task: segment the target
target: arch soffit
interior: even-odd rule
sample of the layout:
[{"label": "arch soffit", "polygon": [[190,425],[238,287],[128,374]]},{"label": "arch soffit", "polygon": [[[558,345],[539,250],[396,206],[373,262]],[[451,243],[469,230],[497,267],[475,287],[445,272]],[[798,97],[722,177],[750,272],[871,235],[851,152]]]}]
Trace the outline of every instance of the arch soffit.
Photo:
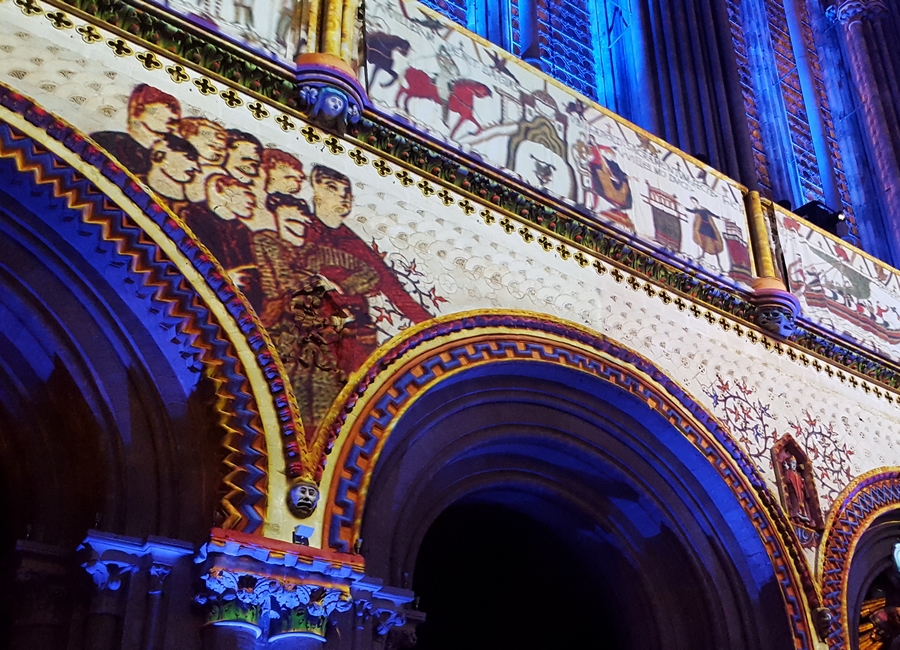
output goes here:
[{"label": "arch soffit", "polygon": [[296,406],[275,349],[253,312],[214,259],[186,227],[132,176],[78,131],[23,96],[0,84],[0,158],[13,159],[18,173],[29,174],[34,184],[52,187],[52,194],[80,213],[82,224],[101,226],[104,239],[114,244],[108,254],[131,259],[130,268],[165,312],[181,321],[179,326],[188,335],[201,367],[217,386],[217,410],[226,435],[222,442],[227,452],[225,485],[227,492],[221,503],[227,517],[223,527],[261,533],[272,498],[283,503],[288,487],[286,482],[267,482],[271,464],[279,458],[267,458],[266,448],[282,449],[285,467],[305,461],[297,441],[304,439]]},{"label": "arch soffit", "polygon": [[490,312],[481,311],[453,315],[410,328],[370,360],[345,388],[325,420],[330,444],[338,448],[325,471],[323,485],[328,492],[323,529],[328,547],[347,552],[359,540],[368,489],[381,452],[394,427],[417,398],[461,370],[482,364],[524,359],[561,365],[620,387],[662,415],[710,462],[757,530],[779,582],[795,634],[810,648],[813,644],[811,628],[805,612],[819,607],[819,595],[790,525],[756,467],[717,420],[649,360],[619,344],[581,326],[529,312]]},{"label": "arch soffit", "polygon": [[851,648],[851,630],[848,586],[856,549],[864,534],[881,516],[893,511],[900,511],[900,467],[885,467],[868,472],[857,478],[840,493],[830,511],[826,521],[816,573],[816,577],[822,594],[822,605],[830,614],[827,642],[830,648],[838,649]]}]

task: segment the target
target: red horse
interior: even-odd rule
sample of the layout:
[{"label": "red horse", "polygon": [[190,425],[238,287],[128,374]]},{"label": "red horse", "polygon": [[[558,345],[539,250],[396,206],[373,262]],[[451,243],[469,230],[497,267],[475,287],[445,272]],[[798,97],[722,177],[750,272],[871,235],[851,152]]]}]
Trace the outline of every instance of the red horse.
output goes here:
[{"label": "red horse", "polygon": [[467,79],[459,79],[450,83],[450,95],[445,105],[441,99],[435,79],[422,70],[408,67],[404,76],[404,83],[400,88],[395,99],[395,105],[400,106],[401,99],[403,103],[403,110],[408,113],[410,99],[425,99],[441,105],[443,109],[443,118],[446,124],[446,117],[448,112],[456,113],[460,118],[449,134],[451,140],[464,122],[472,122],[477,128],[476,133],[480,133],[483,128],[474,116],[474,99],[492,96],[492,92],[488,86],[475,80]]}]

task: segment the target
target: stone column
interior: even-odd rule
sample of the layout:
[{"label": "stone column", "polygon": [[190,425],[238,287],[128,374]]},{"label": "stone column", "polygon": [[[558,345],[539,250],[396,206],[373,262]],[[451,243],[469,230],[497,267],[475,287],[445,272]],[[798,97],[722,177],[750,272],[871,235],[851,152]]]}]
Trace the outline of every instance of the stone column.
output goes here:
[{"label": "stone column", "polygon": [[94,531],[90,531],[79,549],[82,559],[82,566],[94,581],[96,592],[91,602],[85,628],[85,647],[95,650],[130,647],[146,650],[160,650],[165,646],[164,637],[166,626],[166,581],[176,563],[194,553],[192,545],[179,541],[152,537],[144,540]]},{"label": "stone column", "polygon": [[10,650],[28,650],[40,648],[65,648],[71,621],[72,605],[80,594],[74,592],[72,568],[74,564],[72,552],[57,547],[21,539],[15,544],[14,559],[13,584],[6,585],[3,600],[11,615]]},{"label": "stone column", "polygon": [[888,214],[887,228],[893,240],[893,250],[900,250],[900,171],[897,154],[892,147],[888,123],[883,107],[883,102],[891,100],[890,95],[881,92],[869,53],[866,35],[866,22],[877,21],[886,9],[881,0],[842,0],[829,12],[840,24],[840,31],[849,61],[851,74],[862,114],[862,124],[873,160],[878,187],[883,194]]}]

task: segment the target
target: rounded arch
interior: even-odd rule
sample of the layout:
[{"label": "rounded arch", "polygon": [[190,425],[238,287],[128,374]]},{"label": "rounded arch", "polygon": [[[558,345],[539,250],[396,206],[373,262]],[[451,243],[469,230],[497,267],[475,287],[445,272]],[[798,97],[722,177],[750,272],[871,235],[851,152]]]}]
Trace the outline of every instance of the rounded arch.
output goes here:
[{"label": "rounded arch", "polygon": [[[340,550],[352,549],[365,530],[376,537],[364,540],[368,566],[375,576],[397,583],[408,570],[426,527],[453,500],[489,487],[472,451],[482,445],[502,445],[516,438],[504,428],[510,419],[523,427],[518,433],[520,450],[531,444],[523,431],[529,427],[542,428],[531,441],[543,441],[526,454],[543,468],[531,477],[553,477],[556,468],[582,463],[581,476],[589,476],[593,462],[604,471],[589,480],[634,490],[655,503],[648,521],[670,507],[677,514],[669,523],[702,521],[695,530],[677,533],[703,547],[705,534],[721,539],[691,560],[724,552],[729,559],[704,575],[731,573],[725,582],[735,588],[734,603],[760,603],[763,584],[766,604],[750,617],[764,627],[764,610],[776,602],[783,621],[801,647],[813,647],[807,612],[818,605],[818,596],[786,520],[754,466],[712,416],[647,359],[602,336],[578,326],[529,313],[478,313],[460,315],[410,331],[363,370],[357,381],[346,389],[344,412],[335,413],[331,433],[339,432],[337,461],[326,477],[329,492],[324,521],[330,547]],[[454,432],[441,427],[448,414],[483,403],[492,405],[473,420],[494,422],[500,435],[481,435],[464,424]],[[417,531],[401,544],[399,565],[384,556],[398,547],[388,530],[404,500],[417,501],[426,490],[435,498],[400,514],[399,530],[407,523]],[[524,414],[533,407],[564,414],[571,426],[593,422],[583,433],[572,437],[563,430],[547,431],[545,418],[530,419]],[[560,478],[555,485],[538,487],[536,491],[567,492],[565,501],[583,514],[592,512],[571,482]],[[427,438],[435,432],[447,434],[426,456],[408,456],[415,437]],[[437,469],[470,462],[469,470],[441,478],[440,471],[417,482],[417,462]],[[522,465],[502,466],[508,484],[536,483],[521,476]],[[618,508],[619,526],[639,537],[637,520]],[[502,395],[491,401],[492,386],[500,386]],[[502,403],[516,403],[517,408],[503,413]],[[739,584],[745,584],[750,591],[740,595]],[[382,519],[384,530],[369,522]],[[406,471],[396,468],[407,461]]]},{"label": "rounded arch", "polygon": [[838,496],[827,518],[823,536],[817,574],[823,596],[822,604],[830,616],[827,640],[830,648],[850,648],[857,632],[850,616],[858,612],[867,589],[880,572],[887,568],[889,563],[881,553],[889,553],[900,531],[900,467],[887,467],[871,471],[855,479]]},{"label": "rounded arch", "polygon": [[[78,522],[120,532],[190,537],[215,524],[260,533],[273,490],[282,499],[288,486],[268,484],[267,446],[284,452],[275,456],[283,468],[301,460],[296,436],[299,421],[277,357],[256,317],[207,251],[145,188],[82,135],[22,96],[0,85],[0,168],[4,205],[0,219],[0,238],[10,257],[0,261],[4,300],[0,337],[0,424],[7,447],[42,457],[49,466],[36,474],[59,472],[35,493],[62,494],[71,480],[92,495]],[[219,501],[220,516],[187,509],[184,496],[200,490],[199,500]],[[24,466],[12,469],[4,490],[27,493],[31,484]],[[204,487],[194,473],[225,474],[224,483]],[[206,458],[212,448],[225,470],[210,469]],[[214,427],[214,442],[203,438]],[[25,433],[38,432],[31,441]]]}]

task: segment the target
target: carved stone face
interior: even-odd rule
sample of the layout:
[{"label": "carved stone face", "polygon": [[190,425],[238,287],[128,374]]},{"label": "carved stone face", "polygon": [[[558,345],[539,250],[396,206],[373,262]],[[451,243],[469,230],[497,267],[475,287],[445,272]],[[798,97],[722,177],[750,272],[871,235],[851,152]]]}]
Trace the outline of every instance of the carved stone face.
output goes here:
[{"label": "carved stone face", "polygon": [[304,481],[296,484],[291,489],[288,496],[288,504],[292,512],[299,518],[307,518],[313,513],[317,505],[319,498],[319,491],[317,486],[313,483]]}]

